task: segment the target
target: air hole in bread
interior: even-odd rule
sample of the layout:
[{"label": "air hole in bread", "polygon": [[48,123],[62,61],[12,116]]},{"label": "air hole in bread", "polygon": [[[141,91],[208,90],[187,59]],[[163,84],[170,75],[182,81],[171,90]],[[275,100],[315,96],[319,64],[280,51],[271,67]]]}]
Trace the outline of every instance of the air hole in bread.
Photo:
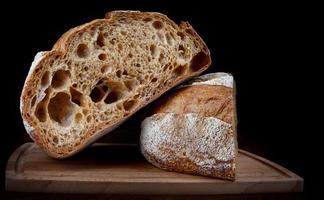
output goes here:
[{"label": "air hole in bread", "polygon": [[137,63],[134,65],[139,68],[140,66],[141,68],[141,64]]},{"label": "air hole in bread", "polygon": [[70,125],[74,116],[74,105],[70,100],[70,95],[64,92],[59,92],[51,99],[50,100],[48,106],[48,112],[51,119],[57,122],[62,126],[66,126]]},{"label": "air hole in bread", "polygon": [[102,60],[103,61],[107,59],[107,54],[101,53],[103,54],[99,54],[98,56],[99,60]]},{"label": "air hole in bread", "polygon": [[122,74],[122,75],[126,75],[124,76],[128,75],[128,74],[127,70],[124,70]]},{"label": "air hole in bread", "polygon": [[112,67],[109,65],[103,65],[101,68],[101,73],[112,72]]},{"label": "air hole in bread", "polygon": [[152,18],[148,17],[147,17],[143,19],[144,22],[148,22],[152,21]]},{"label": "air hole in bread", "polygon": [[87,109],[83,109],[82,112],[85,116],[86,115],[89,113],[89,110]]},{"label": "air hole in bread", "polygon": [[31,107],[30,105],[31,109],[35,104],[36,100],[36,96],[34,96],[31,101]]},{"label": "air hole in bread", "polygon": [[70,87],[70,91],[71,97],[72,102],[78,105],[79,106],[83,106],[84,103],[83,94],[74,88],[72,87]]},{"label": "air hole in bread", "polygon": [[116,72],[116,76],[119,78],[121,78],[122,72],[123,71],[119,70]]},{"label": "air hole in bread", "polygon": [[169,33],[165,33],[167,34],[165,35],[168,45],[172,46],[173,42],[173,41]]},{"label": "air hole in bread", "polygon": [[151,44],[149,49],[150,49],[151,56],[154,57],[156,56],[157,52],[157,48],[155,44]]},{"label": "air hole in bread", "polygon": [[190,63],[190,69],[195,72],[196,71],[198,71],[205,66],[210,62],[210,60],[209,56],[205,54],[205,53],[201,51],[202,52],[200,52],[193,57]]},{"label": "air hole in bread", "polygon": [[157,78],[155,76],[151,81],[152,83],[153,81],[153,83],[157,81]]},{"label": "air hole in bread", "polygon": [[43,75],[41,79],[41,86],[43,86],[43,87],[48,85],[49,83],[50,76],[50,72],[48,71],[46,71]]},{"label": "air hole in bread", "polygon": [[125,36],[127,34],[126,31],[121,31],[121,34]]},{"label": "air hole in bread", "polygon": [[123,104],[123,106],[126,111],[129,111],[134,108],[137,103],[137,100],[128,100],[130,101],[125,101]]},{"label": "air hole in bread", "polygon": [[163,28],[163,23],[160,21],[154,21],[152,24],[152,25],[155,29],[159,29],[158,30]]},{"label": "air hole in bread", "polygon": [[106,85],[104,85],[101,87],[104,92],[107,92],[108,90],[108,86]]},{"label": "air hole in bread", "polygon": [[35,115],[40,122],[45,122],[47,119],[46,107],[44,106],[46,106],[44,102],[40,102],[37,106],[35,111]]},{"label": "air hole in bread", "polygon": [[164,39],[164,35],[162,35],[162,34],[158,32],[157,34],[159,39],[163,44],[165,40]]},{"label": "air hole in bread", "polygon": [[136,80],[125,80],[124,83],[127,88],[131,91],[132,90],[136,87]]},{"label": "air hole in bread", "polygon": [[105,38],[102,32],[101,31],[98,35],[96,42],[99,47],[103,47],[105,44]]},{"label": "air hole in bread", "polygon": [[118,50],[121,51],[123,50],[123,48],[122,44],[118,44]]},{"label": "air hole in bread", "polygon": [[167,71],[168,67],[168,65],[164,65],[162,71],[165,72]]},{"label": "air hole in bread", "polygon": [[193,30],[191,29],[186,29],[186,32],[191,35],[194,36],[195,36],[195,34]]},{"label": "air hole in bread", "polygon": [[122,96],[122,93],[119,91],[110,91],[108,95],[106,97],[104,101],[106,104],[110,104],[115,102],[119,100]]},{"label": "air hole in bread", "polygon": [[165,58],[164,53],[160,53],[159,60],[159,62],[162,62],[164,58]]},{"label": "air hole in bread", "polygon": [[75,116],[75,122],[78,123],[82,120],[83,115],[81,113],[77,113]]},{"label": "air hole in bread", "polygon": [[61,70],[57,70],[59,71],[56,71],[52,79],[52,80],[51,84],[53,88],[59,88],[64,86],[68,81],[71,75],[69,71]]},{"label": "air hole in bread", "polygon": [[90,95],[91,100],[96,103],[97,102],[101,101],[104,96],[104,95],[103,91],[98,88],[99,87],[94,87],[91,92]]},{"label": "air hole in bread", "polygon": [[56,144],[58,143],[58,138],[59,137],[55,136],[53,138],[53,143]]},{"label": "air hole in bread", "polygon": [[42,67],[37,67],[35,70],[36,75]]},{"label": "air hole in bread", "polygon": [[40,122],[45,122],[47,119],[47,110],[46,106],[50,95],[51,89],[50,87],[46,89],[45,92],[46,95],[45,96],[41,101],[41,102],[38,103],[35,110],[35,113],[34,113],[37,118]]},{"label": "air hole in bread", "polygon": [[116,39],[114,38],[109,41],[113,46],[116,42]]},{"label": "air hole in bread", "polygon": [[186,72],[188,65],[187,64],[185,65],[180,65],[173,70],[173,74],[174,73],[176,77],[184,75]]},{"label": "air hole in bread", "polygon": [[185,36],[186,35],[182,32],[177,32],[177,35],[182,39],[180,40],[184,40]]},{"label": "air hole in bread", "polygon": [[89,50],[88,46],[85,44],[79,44],[77,48],[77,51],[76,52],[78,57],[82,58],[86,58],[89,54],[90,53]]},{"label": "air hole in bread", "polygon": [[90,114],[89,116],[87,116],[86,120],[89,124],[92,120],[92,116]]},{"label": "air hole in bread", "polygon": [[133,56],[130,52],[127,57],[130,58],[134,57]]},{"label": "air hole in bread", "polygon": [[186,51],[183,45],[179,45],[178,50],[180,57],[184,57],[186,52]]}]

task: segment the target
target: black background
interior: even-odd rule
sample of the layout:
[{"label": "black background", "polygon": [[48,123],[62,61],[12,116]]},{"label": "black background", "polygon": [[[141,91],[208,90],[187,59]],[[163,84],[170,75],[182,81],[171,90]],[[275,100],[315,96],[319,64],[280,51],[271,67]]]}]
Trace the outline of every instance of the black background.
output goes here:
[{"label": "black background", "polygon": [[1,171],[4,172],[5,162],[16,147],[29,140],[22,123],[19,111],[19,96],[26,76],[34,56],[39,50],[50,50],[57,39],[70,28],[97,18],[102,18],[107,11],[125,9],[162,12],[167,15],[177,23],[188,20],[204,40],[210,49],[213,63],[207,72],[215,72],[220,71],[232,73],[236,79],[237,85],[238,129],[239,147],[267,158],[285,167],[301,176],[305,179],[305,196],[310,197],[316,192],[315,177],[316,172],[319,168],[313,159],[317,157],[320,148],[316,144],[320,134],[315,129],[317,125],[315,116],[308,111],[319,112],[319,105],[314,96],[320,91],[315,89],[316,74],[311,67],[311,62],[307,57],[311,50],[307,45],[312,42],[311,26],[307,6],[302,4],[254,4],[227,2],[229,3],[211,3],[212,1],[129,1],[113,1],[76,1],[72,3],[53,1],[24,5],[15,2],[2,6],[1,19],[1,53],[1,80],[2,118],[1,122],[4,128],[1,132]]}]

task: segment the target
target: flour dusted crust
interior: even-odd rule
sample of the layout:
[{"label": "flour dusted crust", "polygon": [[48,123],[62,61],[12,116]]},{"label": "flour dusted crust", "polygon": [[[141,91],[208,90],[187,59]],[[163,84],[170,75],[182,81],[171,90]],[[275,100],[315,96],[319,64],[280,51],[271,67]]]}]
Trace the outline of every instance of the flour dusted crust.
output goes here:
[{"label": "flour dusted crust", "polygon": [[235,176],[234,172],[236,167],[234,162],[235,156],[235,138],[231,125],[216,118],[212,117],[206,117],[193,113],[180,114],[168,113],[159,113],[147,118],[143,121],[140,141],[141,143],[141,150],[146,159],[155,166],[172,171],[195,174],[214,177],[219,177],[232,180]]},{"label": "flour dusted crust", "polygon": [[114,11],[106,14],[105,19],[98,19],[74,28],[62,35],[51,51],[44,52],[37,54],[28,74],[21,96],[21,110],[23,121],[27,131],[34,141],[40,146],[51,156],[57,158],[63,158],[73,155],[100,137],[114,129],[137,111],[158,97],[171,88],[189,78],[197,75],[204,71],[211,63],[209,51],[206,45],[190,25],[184,21],[178,26],[163,14],[151,12],[125,11]]},{"label": "flour dusted crust", "polygon": [[142,153],[150,163],[158,167],[172,171],[215,177],[232,180],[236,179],[235,178],[237,148],[236,129],[235,89],[233,77],[229,74],[223,73],[213,73],[197,77],[191,82],[179,87],[167,95],[157,100],[154,104],[152,109],[154,114],[143,121],[142,126],[140,144]]}]

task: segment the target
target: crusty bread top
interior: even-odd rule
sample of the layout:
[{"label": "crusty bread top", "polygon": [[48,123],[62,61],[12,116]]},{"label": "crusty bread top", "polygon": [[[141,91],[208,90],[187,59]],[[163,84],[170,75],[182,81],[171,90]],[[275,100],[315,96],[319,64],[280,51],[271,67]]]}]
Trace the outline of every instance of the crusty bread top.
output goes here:
[{"label": "crusty bread top", "polygon": [[152,110],[151,113],[198,113],[204,116],[211,117],[215,117],[228,123],[234,125],[235,121],[235,112],[234,91],[233,87],[234,83],[232,75],[225,73],[213,73],[200,76],[195,78],[190,82],[180,86],[169,94],[157,100],[151,107]]},{"label": "crusty bread top", "polygon": [[155,99],[174,86],[189,78],[197,75],[204,71],[211,63],[210,54],[206,45],[190,25],[184,22],[178,26],[164,15],[157,13],[143,12],[115,11],[106,14],[106,18],[96,20],[74,28],[65,33],[56,43],[51,51],[43,52],[37,54],[26,79],[21,98],[21,112],[26,130],[34,140],[38,144],[50,155],[57,158],[62,158],[72,155],[116,127],[138,110]]}]

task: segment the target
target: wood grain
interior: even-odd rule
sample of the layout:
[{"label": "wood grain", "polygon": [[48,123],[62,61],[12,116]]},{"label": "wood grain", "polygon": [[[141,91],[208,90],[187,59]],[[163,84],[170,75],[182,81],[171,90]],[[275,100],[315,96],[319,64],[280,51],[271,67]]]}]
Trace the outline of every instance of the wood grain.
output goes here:
[{"label": "wood grain", "polygon": [[274,193],[301,192],[303,188],[303,179],[297,175],[282,167],[265,159],[242,150],[239,151],[238,161],[237,178],[234,182],[223,180],[164,171],[154,167],[145,161],[138,150],[137,145],[128,145],[96,144],[74,157],[63,160],[56,160],[48,157],[42,150],[32,143],[26,143],[17,149],[11,156],[7,164],[6,175],[6,189],[9,191],[32,192],[57,193],[97,193],[120,194],[202,194],[206,195],[219,194],[239,194],[262,193]]}]

